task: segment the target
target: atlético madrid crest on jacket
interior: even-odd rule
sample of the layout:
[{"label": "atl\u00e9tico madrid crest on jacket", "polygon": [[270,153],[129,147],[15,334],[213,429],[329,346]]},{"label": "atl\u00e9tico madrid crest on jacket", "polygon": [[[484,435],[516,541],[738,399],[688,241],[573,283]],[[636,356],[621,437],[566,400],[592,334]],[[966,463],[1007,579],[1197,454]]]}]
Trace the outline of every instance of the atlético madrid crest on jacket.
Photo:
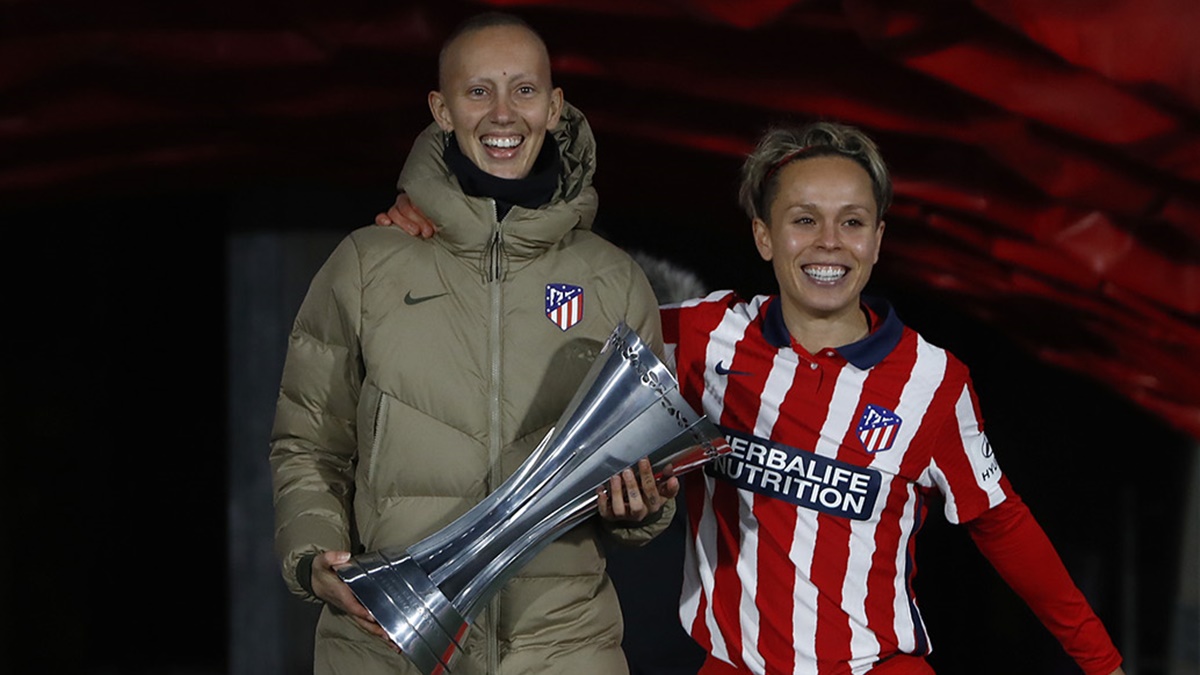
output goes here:
[{"label": "atl\u00e9tico madrid crest on jacket", "polygon": [[891,410],[872,404],[867,404],[857,427],[858,436],[865,450],[869,453],[876,453],[891,449],[902,422],[901,418]]},{"label": "atl\u00e9tico madrid crest on jacket", "polygon": [[577,286],[560,283],[548,283],[546,287],[545,312],[548,319],[564,331],[568,330],[582,320],[584,309],[584,288]]}]

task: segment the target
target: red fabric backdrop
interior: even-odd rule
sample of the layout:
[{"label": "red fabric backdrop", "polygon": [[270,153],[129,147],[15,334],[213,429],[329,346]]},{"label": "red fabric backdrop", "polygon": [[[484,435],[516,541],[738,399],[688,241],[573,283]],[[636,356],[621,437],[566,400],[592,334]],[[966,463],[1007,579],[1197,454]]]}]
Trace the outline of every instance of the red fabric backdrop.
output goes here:
[{"label": "red fabric backdrop", "polygon": [[719,1],[715,0],[521,0],[482,2],[107,2],[6,0],[0,10],[0,198],[11,205],[75,196],[243,186],[276,179],[390,182],[412,137],[429,120],[425,103],[441,38],[458,19],[490,6],[518,11],[547,36],[558,82],[588,114],[601,140],[601,182],[605,210],[650,210],[651,201],[689,225],[662,227],[715,242],[747,242],[745,221],[733,208],[737,160],[770,121],[836,118],[863,127],[879,139],[896,175],[896,198],[884,251],[886,275],[932,293],[1010,335],[1047,363],[1082,373],[1146,408],[1172,426],[1200,440],[1200,42],[1200,4],[1192,0],[974,0]]}]

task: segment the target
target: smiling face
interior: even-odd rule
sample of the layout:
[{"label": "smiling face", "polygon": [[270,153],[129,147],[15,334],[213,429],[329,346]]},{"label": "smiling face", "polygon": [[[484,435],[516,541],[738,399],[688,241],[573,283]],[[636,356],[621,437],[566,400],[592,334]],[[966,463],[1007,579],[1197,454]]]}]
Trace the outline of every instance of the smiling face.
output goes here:
[{"label": "smiling face", "polygon": [[482,170],[494,176],[511,179],[524,178],[529,174],[541,150],[546,132],[557,124],[563,103],[562,91],[552,86],[549,59],[544,46],[535,35],[523,27],[504,25],[483,28],[463,34],[449,46],[444,56],[440,78],[440,90],[429,93],[429,104],[435,120],[444,131],[453,131],[462,152]]},{"label": "smiling face", "polygon": [[771,203],[767,205],[769,223],[757,218],[753,222],[755,242],[762,258],[771,262],[779,285],[785,317],[789,324],[817,319],[857,326],[863,321],[859,306],[860,296],[878,259],[885,224],[880,220],[870,177],[865,169],[854,160],[837,155],[798,159],[778,171],[778,189]]}]

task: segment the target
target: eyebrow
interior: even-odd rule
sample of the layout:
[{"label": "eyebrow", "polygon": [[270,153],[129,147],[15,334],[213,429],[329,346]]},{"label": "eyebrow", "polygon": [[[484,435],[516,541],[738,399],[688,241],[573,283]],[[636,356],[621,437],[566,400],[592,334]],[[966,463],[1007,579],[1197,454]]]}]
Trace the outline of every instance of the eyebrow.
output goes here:
[{"label": "eyebrow", "polygon": [[[836,211],[841,212],[849,209],[871,211],[873,208],[865,204],[851,203],[837,207]],[[811,202],[803,202],[801,203],[790,203],[785,207],[788,209],[801,208],[815,210],[819,210],[818,206]]]}]

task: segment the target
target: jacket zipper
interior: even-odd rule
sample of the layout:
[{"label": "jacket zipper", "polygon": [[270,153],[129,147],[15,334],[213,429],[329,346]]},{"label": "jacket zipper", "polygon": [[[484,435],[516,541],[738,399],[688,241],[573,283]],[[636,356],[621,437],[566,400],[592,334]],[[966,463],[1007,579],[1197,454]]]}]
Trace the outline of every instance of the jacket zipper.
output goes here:
[{"label": "jacket zipper", "polygon": [[[501,366],[502,267],[502,223],[499,217],[496,201],[492,198],[493,213],[496,225],[489,248],[487,275],[491,294],[489,325],[490,366],[489,415],[489,465],[488,490],[489,494],[499,487],[501,480],[500,453],[501,447]],[[499,601],[497,594],[489,603],[490,624],[488,632],[487,673],[498,673],[498,635]]]}]

